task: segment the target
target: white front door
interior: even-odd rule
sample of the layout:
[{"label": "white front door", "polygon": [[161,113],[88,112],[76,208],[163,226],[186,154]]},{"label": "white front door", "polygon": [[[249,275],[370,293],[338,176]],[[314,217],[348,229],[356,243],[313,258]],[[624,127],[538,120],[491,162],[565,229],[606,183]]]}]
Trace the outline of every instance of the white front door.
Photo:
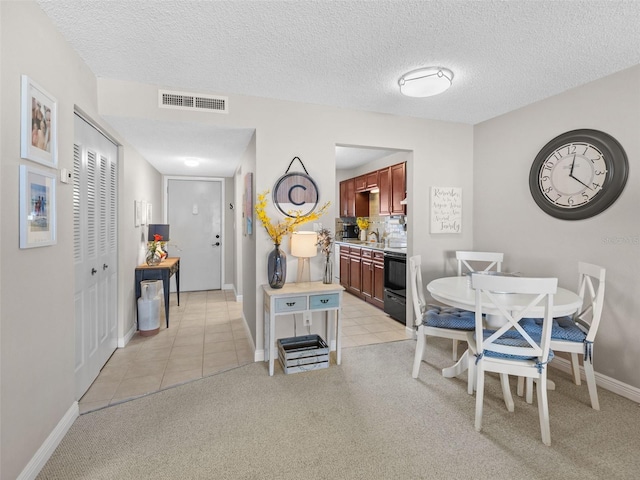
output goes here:
[{"label": "white front door", "polygon": [[167,222],[170,226],[170,240],[168,248],[169,256],[180,256],[180,291],[221,290],[222,279],[222,246],[223,242],[222,221],[222,181],[218,179],[168,179],[168,197]]},{"label": "white front door", "polygon": [[117,146],[76,114],[74,121],[75,133],[73,175],[73,220],[74,226],[73,251],[75,271],[75,297],[76,353],[75,358],[76,400],[81,398],[117,347]]}]

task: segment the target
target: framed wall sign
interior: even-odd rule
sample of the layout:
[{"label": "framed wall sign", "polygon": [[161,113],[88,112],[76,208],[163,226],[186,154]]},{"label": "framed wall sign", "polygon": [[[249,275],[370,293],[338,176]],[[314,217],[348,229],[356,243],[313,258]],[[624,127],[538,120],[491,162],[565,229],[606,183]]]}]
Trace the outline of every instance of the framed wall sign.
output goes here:
[{"label": "framed wall sign", "polygon": [[430,213],[431,217],[430,228],[430,233],[440,234],[453,233],[457,234],[462,233],[462,189],[457,187],[431,187],[430,204]]},{"label": "framed wall sign", "polygon": [[23,74],[21,93],[21,157],[52,167],[57,167],[57,100],[27,76]]},{"label": "framed wall sign", "polygon": [[56,244],[56,178],[54,174],[44,171],[31,168],[25,165],[20,165],[20,249],[47,246]]}]

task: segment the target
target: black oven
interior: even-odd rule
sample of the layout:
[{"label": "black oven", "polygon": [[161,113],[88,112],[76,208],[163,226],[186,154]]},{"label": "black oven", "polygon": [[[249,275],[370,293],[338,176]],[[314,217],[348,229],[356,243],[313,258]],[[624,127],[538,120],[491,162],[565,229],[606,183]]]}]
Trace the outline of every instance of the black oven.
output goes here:
[{"label": "black oven", "polygon": [[406,321],[406,253],[387,251],[384,252],[384,311],[390,316],[405,325]]}]

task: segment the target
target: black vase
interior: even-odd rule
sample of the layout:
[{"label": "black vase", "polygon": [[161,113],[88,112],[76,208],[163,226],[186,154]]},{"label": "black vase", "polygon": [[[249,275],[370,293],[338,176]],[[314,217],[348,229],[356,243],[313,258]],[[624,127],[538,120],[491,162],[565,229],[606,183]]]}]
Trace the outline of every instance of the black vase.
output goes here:
[{"label": "black vase", "polygon": [[275,244],[274,250],[269,253],[268,260],[268,279],[270,287],[278,290],[284,286],[286,278],[286,254],[280,250],[280,244]]}]

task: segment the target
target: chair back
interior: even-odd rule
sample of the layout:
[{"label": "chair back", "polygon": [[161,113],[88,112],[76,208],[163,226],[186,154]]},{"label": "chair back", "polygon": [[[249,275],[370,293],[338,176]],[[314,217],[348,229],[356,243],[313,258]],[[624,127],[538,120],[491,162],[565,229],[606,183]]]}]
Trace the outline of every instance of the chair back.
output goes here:
[{"label": "chair back", "polygon": [[578,293],[582,300],[582,305],[580,309],[574,316],[574,320],[579,327],[584,330],[587,335],[586,341],[593,342],[597,332],[601,318],[603,306],[605,287],[605,268],[596,265],[583,262],[579,262],[579,284]]},{"label": "chair back", "polygon": [[422,324],[422,319],[423,315],[426,310],[426,305],[421,270],[421,255],[415,255],[409,258],[410,280],[410,284],[414,316],[414,323],[417,327]]},{"label": "chair back", "polygon": [[[456,274],[460,277],[463,273],[464,267],[471,273],[478,271],[489,271],[495,267],[495,271],[501,272],[501,265],[503,261],[504,254],[496,252],[457,251],[456,254],[458,273]],[[480,262],[485,264],[483,270],[476,269],[468,262]]]},{"label": "chair back", "polygon": [[[472,285],[475,290],[476,316],[476,344],[478,354],[483,355],[490,351],[490,357],[515,356],[530,359],[537,357],[539,365],[544,365],[548,360],[552,324],[553,298],[557,288],[558,278],[539,278],[496,276],[472,274]],[[545,305],[541,338],[533,339],[518,322],[525,317],[540,317],[539,313],[531,312],[536,306]],[[505,324],[494,332],[484,335],[483,318],[483,306],[487,306],[493,311],[497,310],[505,319]],[[506,339],[500,338],[505,334]],[[518,331],[518,335],[511,330]]]}]

